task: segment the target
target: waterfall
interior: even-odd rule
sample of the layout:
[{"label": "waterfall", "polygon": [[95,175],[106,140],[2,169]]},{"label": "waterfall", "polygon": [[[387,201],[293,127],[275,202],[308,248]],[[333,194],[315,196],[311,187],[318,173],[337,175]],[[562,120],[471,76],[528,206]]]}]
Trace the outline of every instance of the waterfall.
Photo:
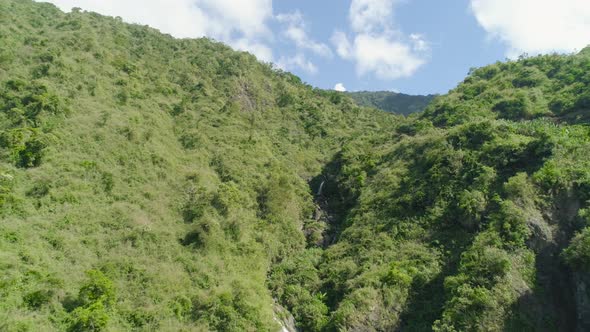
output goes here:
[{"label": "waterfall", "polygon": [[322,194],[322,192],[325,182],[326,181],[322,181],[319,187],[318,191],[316,195],[319,196],[323,195]]}]

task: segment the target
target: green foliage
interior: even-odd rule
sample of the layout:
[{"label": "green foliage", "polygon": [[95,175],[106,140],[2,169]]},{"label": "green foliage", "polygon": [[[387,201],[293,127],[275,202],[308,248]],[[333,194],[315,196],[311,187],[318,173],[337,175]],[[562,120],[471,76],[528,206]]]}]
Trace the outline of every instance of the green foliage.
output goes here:
[{"label": "green foliage", "polygon": [[61,100],[58,96],[50,92],[46,85],[35,81],[28,83],[19,79],[6,81],[0,91],[0,150],[7,150],[8,154],[16,166],[24,168],[36,167],[40,165],[47,142],[42,131],[49,131],[48,125],[51,118],[65,113]]},{"label": "green foliage", "polygon": [[571,242],[569,246],[563,253],[563,256],[568,264],[575,270],[586,271],[590,270],[590,228],[587,227],[574,237]]},{"label": "green foliage", "polygon": [[526,224],[526,217],[525,212],[514,203],[508,200],[509,201],[501,201],[498,212],[492,217],[497,226],[499,232],[507,246],[523,246],[530,235],[530,231]]},{"label": "green foliage", "polygon": [[[327,293],[327,302],[333,309],[328,329],[354,329],[360,325],[388,330],[398,328],[400,316],[390,314],[387,319],[380,317],[380,309],[391,313],[393,309],[386,301],[388,292],[394,292],[397,310],[412,317],[422,311],[412,307],[412,301],[439,307],[428,314],[433,329],[448,331],[479,330],[501,330],[514,302],[526,287],[533,287],[535,270],[532,248],[538,249],[539,242],[550,241],[545,224],[549,222],[539,211],[557,203],[559,196],[574,189],[578,198],[584,200],[586,177],[588,165],[577,151],[587,145],[587,131],[574,124],[555,125],[555,120],[573,123],[584,121],[584,115],[551,112],[547,102],[561,90],[568,91],[581,80],[556,77],[556,71],[570,71],[585,64],[576,57],[543,56],[477,69],[451,94],[435,99],[425,112],[398,124],[396,135],[371,139],[370,149],[358,142],[349,145],[361,147],[357,153],[344,153],[341,186],[354,193],[355,202],[335,245],[327,249],[319,268]],[[389,258],[384,252],[398,251],[408,244],[432,244],[434,240],[451,253],[442,263],[445,267],[445,294],[437,294],[436,287],[426,296],[411,291],[416,284],[415,272],[428,270],[414,261],[406,268],[403,257],[387,268],[381,263]],[[534,301],[548,301],[543,293],[530,289]],[[406,322],[402,328],[411,329],[425,322]],[[568,228],[566,218],[559,227]],[[383,281],[387,287],[381,286],[375,280]],[[465,242],[457,242],[461,233]],[[373,161],[363,166],[366,159]],[[540,117],[555,118],[533,120]]]},{"label": "green foliage", "polygon": [[433,330],[438,331],[454,331],[477,330],[488,328],[497,329],[496,325],[502,325],[501,317],[504,306],[511,302],[505,298],[514,296],[503,288],[509,283],[509,273],[514,262],[509,253],[497,246],[503,242],[494,231],[486,231],[479,234],[470,248],[462,254],[458,274],[445,279],[444,285],[449,298],[446,303],[441,318],[434,323]]},{"label": "green foliage", "polygon": [[211,200],[205,192],[206,188],[197,188],[192,186],[187,189],[186,193],[186,197],[182,207],[182,215],[185,222],[190,223],[202,217],[205,212],[205,210],[209,205]]},{"label": "green foliage", "polygon": [[111,280],[104,275],[101,271],[95,270],[90,270],[86,272],[88,280],[82,286],[79,291],[77,302],[77,307],[70,313],[68,331],[101,331],[106,327],[110,317],[108,311],[115,303],[116,297],[114,286]]},{"label": "green foliage", "polygon": [[[375,110],[360,109],[349,96],[313,89],[295,76],[258,62],[255,57],[207,39],[177,40],[148,27],[126,24],[119,19],[77,10],[65,14],[52,5],[30,1],[0,0],[0,230],[1,318],[10,315],[8,325],[53,330],[275,330],[273,295],[266,285],[270,268],[287,257],[301,253],[307,245],[303,228],[314,223],[321,230],[322,222],[311,218],[316,204],[307,180],[319,175],[349,137],[389,131],[396,120]],[[310,294],[301,294],[297,314],[318,330],[326,324],[330,312],[318,288]],[[96,271],[84,277],[89,267],[96,267]],[[321,243],[322,231],[316,232],[316,241]],[[55,286],[47,280],[61,280]]]},{"label": "green foliage", "polygon": [[543,84],[547,80],[547,76],[539,69],[535,67],[523,67],[517,71],[516,76],[512,81],[513,85],[518,88],[530,87],[534,87]]},{"label": "green foliage", "polygon": [[53,290],[39,290],[26,294],[23,298],[23,300],[28,307],[32,309],[39,309],[45,304],[50,302],[54,294]]},{"label": "green foliage", "polygon": [[0,173],[0,211],[4,211],[8,210],[7,206],[13,199],[12,191],[14,179],[12,175],[5,173]]},{"label": "green foliage", "polygon": [[40,137],[37,131],[32,130],[27,132],[20,131],[12,133],[11,142],[12,158],[16,166],[24,168],[36,167],[40,165],[46,145]]},{"label": "green foliage", "polygon": [[525,94],[519,94],[514,97],[504,99],[496,103],[492,108],[493,111],[499,113],[502,118],[514,120],[530,118],[532,114],[530,101],[528,99]]},{"label": "green foliage", "polygon": [[487,206],[487,201],[486,197],[484,193],[478,190],[464,190],[462,194],[458,197],[459,203],[459,208],[462,210],[464,219],[461,222],[464,226],[470,228],[474,228],[478,225],[482,218]]},{"label": "green foliage", "polygon": [[311,331],[321,331],[326,325],[328,321],[328,315],[329,309],[325,303],[325,294],[322,292],[320,278],[318,274],[318,265],[320,261],[321,250],[317,249],[310,249],[294,257],[286,259],[275,267],[273,269],[270,279],[270,286],[274,294],[281,302],[285,304],[294,317],[300,328]]},{"label": "green foliage", "polygon": [[255,307],[255,304],[245,300],[252,295],[246,291],[236,286],[236,290],[233,293],[225,292],[214,298],[196,302],[194,308],[197,321],[206,321],[209,327],[214,330],[236,331],[255,330],[270,330],[270,322],[264,321],[258,313],[260,309]]},{"label": "green foliage", "polygon": [[173,312],[178,319],[183,320],[190,318],[192,313],[193,305],[191,300],[185,296],[179,296],[171,302],[170,307]]},{"label": "green foliage", "polygon": [[461,285],[455,290],[456,294],[448,304],[453,309],[445,311],[441,320],[436,321],[433,330],[438,332],[465,331],[475,331],[484,328],[478,322],[478,316],[488,310],[494,310],[494,302],[493,295],[486,289],[482,287],[471,287],[467,285]]},{"label": "green foliage", "polygon": [[109,320],[109,316],[106,310],[103,302],[99,301],[86,306],[76,308],[71,314],[70,319],[70,324],[68,331],[76,332],[87,331],[102,331],[106,326]]},{"label": "green foliage", "polygon": [[115,301],[115,290],[112,281],[101,272],[97,270],[90,270],[86,272],[88,280],[80,289],[78,299],[82,306],[87,306],[97,302],[102,302],[106,307],[113,305]]},{"label": "green foliage", "polygon": [[[346,94],[310,88],[297,77],[208,39],[178,40],[143,26],[125,24],[120,20],[78,10],[65,14],[52,5],[25,0],[0,0],[0,298],[0,329],[93,331],[104,330],[171,330],[271,331],[279,329],[276,317],[292,314],[298,327],[306,331],[361,330],[389,330],[487,331],[506,330],[511,317],[524,317],[522,323],[535,331],[560,324],[563,316],[550,291],[558,280],[570,280],[568,273],[555,262],[568,235],[588,225],[584,213],[590,200],[589,115],[590,58],[587,53],[528,57],[476,69],[451,93],[434,98],[385,93]],[[589,269],[588,228],[572,238],[562,257],[576,272]],[[359,107],[353,99],[402,113],[426,110],[404,117]]]}]

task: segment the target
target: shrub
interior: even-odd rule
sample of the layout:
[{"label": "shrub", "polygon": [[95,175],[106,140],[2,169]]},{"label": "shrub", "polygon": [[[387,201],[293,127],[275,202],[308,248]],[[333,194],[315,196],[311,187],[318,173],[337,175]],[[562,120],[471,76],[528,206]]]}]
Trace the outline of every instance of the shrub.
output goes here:
[{"label": "shrub", "polygon": [[391,268],[383,279],[384,282],[390,285],[396,285],[402,288],[406,288],[410,286],[412,282],[412,276],[406,270],[401,268],[396,264],[392,264]]},{"label": "shrub", "polygon": [[115,300],[115,290],[112,281],[100,271],[96,270],[90,270],[86,272],[88,280],[81,288],[79,294],[79,300],[82,305],[89,305],[98,302],[103,302],[107,307],[113,304]]},{"label": "shrub", "polygon": [[1,208],[10,200],[11,194],[13,187],[13,178],[12,176],[8,174],[0,173],[0,208]]},{"label": "shrub", "polygon": [[574,108],[574,104],[575,102],[574,98],[571,94],[567,93],[560,93],[555,96],[549,103],[549,109],[553,112],[558,115],[562,115]]},{"label": "shrub", "polygon": [[277,105],[280,107],[286,107],[294,103],[295,102],[295,98],[291,94],[287,92],[282,92],[284,93],[281,93],[277,101]]},{"label": "shrub", "polygon": [[495,104],[492,109],[495,112],[499,113],[500,117],[507,119],[514,120],[518,120],[530,118],[532,114],[532,108],[531,104],[526,95],[521,93],[513,97],[507,98],[500,101]]},{"label": "shrub", "polygon": [[508,272],[510,268],[510,261],[506,252],[500,249],[488,246],[487,245],[475,244],[475,247],[463,253],[461,257],[461,271],[468,276],[469,283],[476,286],[491,288],[498,279],[504,277]]},{"label": "shrub", "polygon": [[28,168],[37,167],[41,165],[42,159],[44,155],[44,149],[46,148],[46,144],[35,132],[32,137],[25,141],[17,145],[12,148],[13,159],[16,166],[23,168]]},{"label": "shrub", "polygon": [[100,331],[105,327],[109,320],[109,316],[107,312],[108,308],[115,304],[115,289],[111,280],[100,271],[96,270],[90,270],[86,272],[88,279],[80,289],[78,299],[78,307],[69,315],[69,331]]},{"label": "shrub", "polygon": [[90,305],[76,308],[70,315],[70,325],[67,331],[74,332],[99,331],[102,331],[107,324],[109,319],[104,303],[99,301]]},{"label": "shrub", "polygon": [[170,304],[171,309],[174,314],[178,319],[183,320],[191,315],[192,307],[193,309],[192,301],[184,295],[180,295],[175,298]]},{"label": "shrub", "polygon": [[462,285],[457,290],[457,295],[450,300],[440,320],[437,320],[433,326],[433,331],[440,332],[478,331],[478,317],[485,312],[492,309],[494,305],[494,298],[490,291],[482,287],[472,287],[468,285]]},{"label": "shrub", "polygon": [[457,131],[450,135],[449,140],[455,146],[462,148],[476,149],[482,146],[486,142],[492,140],[497,135],[496,128],[492,122],[488,121],[481,121],[483,122],[472,123],[459,127]]},{"label": "shrub", "polygon": [[590,227],[587,227],[581,232],[576,235],[572,240],[570,244],[563,253],[563,256],[566,262],[574,269],[584,271],[590,271]]},{"label": "shrub", "polygon": [[313,297],[303,302],[300,305],[295,307],[293,311],[296,321],[301,322],[297,325],[304,331],[322,331],[322,330],[328,322],[327,315],[329,311],[328,307],[317,297]]},{"label": "shrub", "polygon": [[46,303],[50,302],[54,294],[52,290],[38,290],[26,294],[23,298],[23,300],[27,306],[31,309],[38,309],[42,307]]},{"label": "shrub", "polygon": [[235,208],[239,207],[244,201],[244,196],[240,189],[239,185],[232,181],[222,183],[219,187],[217,192],[212,199],[211,203],[222,215],[227,216],[230,211]]},{"label": "shrub", "polygon": [[534,187],[528,179],[528,175],[524,172],[521,172],[516,175],[510,178],[504,185],[504,190],[506,194],[512,201],[517,202],[524,207],[534,204],[534,199],[537,195]]},{"label": "shrub", "polygon": [[198,219],[202,217],[205,211],[206,207],[211,204],[211,197],[205,191],[206,189],[202,187],[189,187],[186,192],[184,201],[182,204],[181,211],[183,218],[186,223],[191,223]]},{"label": "shrub", "polygon": [[549,160],[536,172],[534,173],[533,178],[536,184],[537,184],[542,188],[547,191],[561,189],[565,189],[567,184],[565,182],[566,178],[560,165],[554,160]]},{"label": "shrub", "polygon": [[526,223],[526,216],[523,210],[520,208],[513,202],[509,200],[500,201],[500,206],[499,211],[492,216],[499,233],[507,247],[511,248],[524,246],[525,242],[530,236],[531,232]]},{"label": "shrub", "polygon": [[513,85],[518,88],[527,87],[534,87],[540,85],[545,79],[546,81],[546,77],[539,69],[532,67],[523,67],[517,74],[518,76],[512,80]]},{"label": "shrub", "polygon": [[479,223],[487,206],[487,201],[486,197],[484,193],[478,190],[464,190],[459,197],[459,207],[463,213],[462,219],[460,221],[463,226],[472,229],[476,227]]}]

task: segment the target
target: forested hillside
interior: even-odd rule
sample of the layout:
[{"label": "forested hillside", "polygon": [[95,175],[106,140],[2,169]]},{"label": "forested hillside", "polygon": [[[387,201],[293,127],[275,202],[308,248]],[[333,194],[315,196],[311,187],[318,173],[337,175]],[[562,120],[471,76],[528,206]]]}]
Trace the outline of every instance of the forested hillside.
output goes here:
[{"label": "forested hillside", "polygon": [[436,96],[434,95],[410,95],[388,91],[360,91],[346,93],[350,96],[361,106],[372,107],[396,114],[407,115],[414,113],[423,111]]},{"label": "forested hillside", "polygon": [[590,48],[575,55],[546,55],[491,65],[474,71],[451,93],[436,98],[423,112],[404,117],[360,107],[346,94],[314,89],[296,77],[208,39],[174,39],[155,30],[80,10],[65,14],[53,6],[26,0],[0,0],[0,293],[0,331],[277,331],[293,323],[302,331],[580,331],[590,330],[590,162],[586,155],[590,147]]},{"label": "forested hillside", "polygon": [[548,55],[499,64],[475,70],[456,89],[434,101],[424,112],[402,121],[392,134],[352,142],[339,156],[342,170],[333,177],[340,187],[335,197],[345,192],[352,208],[342,221],[335,243],[322,251],[309,249],[299,257],[289,258],[274,269],[271,280],[287,280],[289,287],[280,286],[275,290],[297,317],[301,303],[290,293],[291,289],[311,290],[328,308],[329,314],[316,320],[328,330],[358,330],[449,331],[588,331],[588,276],[589,260],[588,202],[590,191],[590,163],[585,153],[590,147],[589,113],[590,49],[573,56]]},{"label": "forested hillside", "polygon": [[325,224],[312,218],[316,207],[308,184],[347,140],[390,128],[395,119],[374,111],[360,110],[352,101],[336,93],[311,89],[294,76],[257,62],[254,57],[208,40],[177,40],[146,27],[126,24],[117,19],[76,11],[66,15],[51,5],[24,1],[0,0],[0,207],[0,330],[97,330],[103,328],[110,330],[277,330],[279,325],[273,317],[273,297],[267,286],[267,274],[273,264],[300,251],[322,234]]}]

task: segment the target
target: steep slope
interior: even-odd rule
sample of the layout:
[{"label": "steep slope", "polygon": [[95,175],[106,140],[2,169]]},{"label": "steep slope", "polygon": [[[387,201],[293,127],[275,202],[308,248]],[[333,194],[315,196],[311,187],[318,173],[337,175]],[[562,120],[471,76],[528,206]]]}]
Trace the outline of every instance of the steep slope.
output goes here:
[{"label": "steep slope", "polygon": [[360,107],[344,94],[313,89],[294,76],[209,40],[177,40],[152,29],[77,10],[66,15],[50,5],[24,0],[0,0],[0,301],[0,330],[15,331],[133,331],[276,331],[291,314],[302,331],[566,331],[590,329],[590,240],[588,204],[590,197],[590,165],[586,153],[590,147],[590,48],[570,56],[548,55],[496,64],[473,71],[455,90],[434,100],[424,112],[403,117]]},{"label": "steep slope", "polygon": [[124,330],[278,330],[271,294],[266,285],[267,272],[273,263],[306,247],[307,237],[319,237],[326,225],[312,218],[315,206],[307,181],[317,176],[346,139],[391,128],[395,118],[375,111],[361,110],[349,99],[335,93],[313,90],[291,74],[277,71],[250,56],[209,40],[177,40],[146,27],[124,24],[121,20],[75,10],[67,15],[51,5],[19,0],[0,0],[0,211],[0,330]]},{"label": "steep slope", "polygon": [[[564,252],[575,233],[588,225],[588,201],[590,193],[590,163],[585,153],[590,147],[589,113],[590,57],[587,50],[572,56],[549,55],[496,64],[473,71],[465,81],[447,95],[438,98],[421,114],[410,116],[395,132],[350,142],[337,157],[342,168],[335,181],[350,203],[351,209],[341,222],[333,245],[322,251],[311,249],[300,256],[292,257],[275,267],[270,280],[276,280],[275,293],[308,329],[384,331],[389,330],[418,331],[584,331],[589,329],[588,282],[588,229],[578,234]],[[309,297],[328,306],[326,316],[308,314]]]},{"label": "steep slope", "polygon": [[410,95],[388,91],[360,91],[346,93],[351,97],[361,106],[371,107],[383,110],[389,112],[402,115],[408,115],[412,113],[420,112],[424,110],[436,96],[434,95]]}]

